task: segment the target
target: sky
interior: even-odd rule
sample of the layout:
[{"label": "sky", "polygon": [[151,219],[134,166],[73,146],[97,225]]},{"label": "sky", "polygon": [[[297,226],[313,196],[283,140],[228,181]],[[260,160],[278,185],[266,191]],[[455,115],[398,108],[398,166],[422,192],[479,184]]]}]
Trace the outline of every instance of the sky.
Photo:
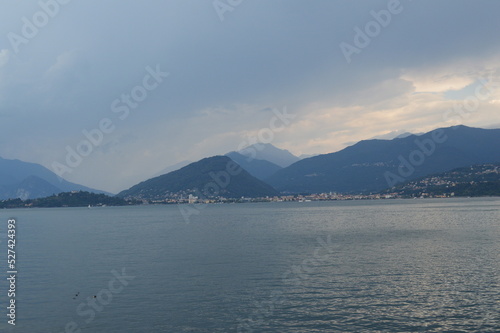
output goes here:
[{"label": "sky", "polygon": [[115,193],[146,179],[173,164],[229,152],[256,142],[270,143],[298,155],[336,152],[360,140],[406,132],[419,133],[459,124],[487,128],[500,128],[500,19],[500,2],[494,0],[474,1],[450,0],[435,1],[261,0],[107,0],[52,0],[30,1],[5,0],[0,3],[0,157],[39,163],[70,181]]}]

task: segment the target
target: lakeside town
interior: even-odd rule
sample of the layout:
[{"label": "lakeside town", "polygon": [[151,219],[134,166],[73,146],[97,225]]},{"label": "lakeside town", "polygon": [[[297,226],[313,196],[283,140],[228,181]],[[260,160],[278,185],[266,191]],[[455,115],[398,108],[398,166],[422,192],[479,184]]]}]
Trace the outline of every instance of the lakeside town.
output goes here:
[{"label": "lakeside town", "polygon": [[[202,198],[192,195],[175,197],[171,197],[166,199],[148,200],[142,200],[143,204],[206,204],[229,203],[260,202],[301,202],[324,201],[358,200],[373,200],[396,199],[408,198],[397,193],[379,194],[350,194],[332,193],[325,193],[301,195],[302,194],[290,195],[285,195],[269,197],[259,197],[255,198],[243,197],[238,199],[221,197],[215,198]],[[424,192],[420,198],[438,198],[455,197],[454,192],[450,195],[429,195]]]},{"label": "lakeside town", "polygon": [[[81,191],[74,191],[70,192],[60,193],[49,197],[34,199],[22,200],[18,198],[16,199],[0,200],[0,209],[17,208],[39,208],[62,207],[95,207],[118,206],[145,205],[200,204],[248,203],[257,202],[302,202],[325,201],[369,200],[401,199],[408,198],[397,193],[379,194],[352,194],[326,193],[302,195],[301,194],[250,198],[251,197],[231,198],[220,197],[214,198],[200,198],[191,194],[184,196],[185,195],[174,196],[163,199],[136,199],[130,198],[124,199]],[[429,195],[426,193],[417,198],[440,198],[455,197],[454,192],[450,195]]]}]

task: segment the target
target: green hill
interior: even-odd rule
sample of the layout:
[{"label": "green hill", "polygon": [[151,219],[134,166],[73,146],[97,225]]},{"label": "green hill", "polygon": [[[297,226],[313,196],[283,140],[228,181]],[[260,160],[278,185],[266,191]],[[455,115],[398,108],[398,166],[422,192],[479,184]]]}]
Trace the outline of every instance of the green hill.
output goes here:
[{"label": "green hill", "polygon": [[135,204],[138,202],[128,202],[121,198],[108,196],[104,194],[99,194],[82,191],[75,191],[71,192],[65,192],[42,198],[24,200],[18,199],[11,199],[0,201],[0,208],[10,208],[33,207],[47,208],[52,207],[77,207],[98,206],[122,206],[131,204]]},{"label": "green hill", "polygon": [[235,162],[226,156],[213,156],[215,157],[206,158],[182,168],[164,175],[147,180],[136,185],[127,190],[121,192],[116,196],[127,198],[136,198],[152,200],[161,200],[167,198],[173,198],[181,196],[187,197],[189,194],[203,198],[212,198],[223,197],[227,198],[258,197],[273,196],[278,194],[276,190],[269,185],[252,176]]},{"label": "green hill", "polygon": [[383,193],[396,193],[400,196],[407,197],[434,196],[500,196],[500,162],[493,164],[485,164],[468,167],[458,168],[447,172],[435,174],[405,183],[390,189],[383,191]]}]

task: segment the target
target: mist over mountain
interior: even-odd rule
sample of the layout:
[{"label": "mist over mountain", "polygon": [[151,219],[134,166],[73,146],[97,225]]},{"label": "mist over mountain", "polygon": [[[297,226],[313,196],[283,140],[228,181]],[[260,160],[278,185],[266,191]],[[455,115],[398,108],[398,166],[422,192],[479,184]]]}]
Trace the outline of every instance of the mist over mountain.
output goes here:
[{"label": "mist over mountain", "polygon": [[62,192],[75,191],[86,191],[96,193],[110,194],[106,192],[89,188],[85,186],[69,182],[61,178],[46,168],[38,164],[14,160],[5,159],[0,157],[0,200],[12,198],[31,199],[43,197],[48,195],[57,194]]},{"label": "mist over mountain", "polygon": [[225,155],[229,157],[234,161],[253,176],[261,180],[263,180],[271,176],[278,171],[283,168],[269,161],[265,160],[255,159],[248,157],[236,152],[231,152]]},{"label": "mist over mountain", "polygon": [[183,161],[176,163],[165,168],[159,172],[154,175],[154,177],[162,175],[175,171],[192,163],[194,162],[187,160],[183,160]]},{"label": "mist over mountain", "polygon": [[403,138],[407,137],[411,135],[420,135],[424,133],[414,133],[408,132],[404,130],[399,130],[397,131],[393,131],[389,133],[382,135],[376,136],[370,139],[389,140],[391,140],[397,138]]},{"label": "mist over mountain", "polygon": [[415,179],[429,174],[447,171],[456,168],[477,164],[492,163],[500,161],[500,129],[482,129],[463,126],[454,126],[433,131],[419,136],[415,135],[389,140],[367,140],[359,142],[338,152],[316,156],[295,163],[288,167],[281,170],[266,180],[270,184],[278,190],[286,192],[357,192],[378,191],[408,180]]},{"label": "mist over mountain", "polygon": [[300,160],[300,158],[294,155],[287,150],[278,148],[271,144],[258,143],[241,150],[237,152],[240,154],[253,159],[266,160],[279,166],[283,168],[287,167],[292,164]]},{"label": "mist over mountain", "polygon": [[313,157],[315,156],[319,156],[316,154],[302,154],[299,156],[299,160],[300,158],[301,160],[307,158]]}]

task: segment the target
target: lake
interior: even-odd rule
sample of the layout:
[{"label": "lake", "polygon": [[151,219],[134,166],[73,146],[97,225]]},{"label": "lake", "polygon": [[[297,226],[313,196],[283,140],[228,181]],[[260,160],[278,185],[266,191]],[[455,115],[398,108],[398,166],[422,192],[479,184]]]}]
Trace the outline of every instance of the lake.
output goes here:
[{"label": "lake", "polygon": [[[186,221],[177,206],[153,206],[0,210],[2,274],[5,278],[0,282],[1,318],[0,331],[36,333],[56,332],[348,332],[500,332],[500,262],[500,198],[467,199],[455,199],[226,204],[203,206]],[[16,327],[7,324],[7,219],[16,218]]]}]

